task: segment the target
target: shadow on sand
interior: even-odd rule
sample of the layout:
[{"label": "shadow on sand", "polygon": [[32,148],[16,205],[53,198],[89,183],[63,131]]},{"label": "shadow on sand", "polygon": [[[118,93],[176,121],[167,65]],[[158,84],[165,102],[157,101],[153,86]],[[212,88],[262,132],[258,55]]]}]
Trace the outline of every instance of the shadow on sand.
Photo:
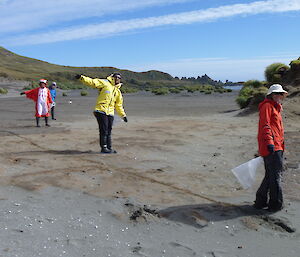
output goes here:
[{"label": "shadow on sand", "polygon": [[199,228],[207,225],[207,223],[212,222],[228,220],[233,219],[244,216],[250,216],[264,214],[267,212],[254,209],[251,205],[232,206],[234,205],[227,206],[219,204],[201,204],[199,205],[188,205],[171,207],[159,211],[160,216],[176,222],[180,222],[185,224],[194,226]]},{"label": "shadow on sand", "polygon": [[238,206],[236,205],[209,204],[208,204],[202,204],[198,205],[190,205],[170,207],[166,209],[161,210],[158,212],[160,216],[173,221],[182,223],[196,227],[201,228],[207,226],[209,222],[215,222],[228,220],[235,219],[241,217],[249,217],[253,216],[253,218],[265,221],[276,225],[288,232],[294,232],[294,229],[290,228],[286,223],[281,220],[269,216],[271,213],[265,210],[260,210],[254,209],[252,205],[247,204]]},{"label": "shadow on sand", "polygon": [[254,209],[252,205],[247,204],[243,205],[224,205],[215,203],[213,204],[208,204],[190,205],[170,207],[169,208],[158,211],[158,214],[162,217],[175,222],[178,222],[198,228],[202,228],[206,226],[211,222],[215,222],[229,220],[238,218],[243,217],[247,219],[251,218],[251,223],[256,224],[255,227],[263,226],[269,229],[284,232],[290,233],[294,233],[296,230],[290,223],[289,221],[285,219],[272,216],[273,213],[269,212],[266,210],[260,210]]},{"label": "shadow on sand", "polygon": [[16,152],[13,154],[19,154],[17,155],[24,154],[33,154],[35,155],[44,154],[63,155],[76,155],[93,154],[100,154],[100,149],[99,152],[91,151],[92,150],[85,151],[73,150],[67,149],[65,150],[42,150],[30,151]]}]

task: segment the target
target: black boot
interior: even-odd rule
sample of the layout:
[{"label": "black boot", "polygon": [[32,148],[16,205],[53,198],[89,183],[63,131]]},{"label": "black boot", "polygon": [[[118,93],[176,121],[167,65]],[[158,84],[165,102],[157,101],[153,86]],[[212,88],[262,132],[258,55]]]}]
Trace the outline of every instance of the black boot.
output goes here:
[{"label": "black boot", "polygon": [[48,123],[48,117],[45,117],[45,126],[50,127],[50,125]]},{"label": "black boot", "polygon": [[54,116],[54,105],[51,109],[51,114],[52,120],[56,120],[56,118]]},{"label": "black boot", "polygon": [[107,136],[102,136],[100,133],[100,141],[101,153],[111,153],[111,152],[107,147]]},{"label": "black boot", "polygon": [[40,127],[39,122],[40,118],[38,117],[36,117],[36,127]]},{"label": "black boot", "polygon": [[110,135],[108,136],[107,137],[107,147],[110,151],[112,153],[117,153],[117,151],[113,150],[112,147],[112,142],[111,135]]},{"label": "black boot", "polygon": [[107,147],[103,147],[102,149],[101,147],[101,153],[103,153],[110,154],[111,152]]}]

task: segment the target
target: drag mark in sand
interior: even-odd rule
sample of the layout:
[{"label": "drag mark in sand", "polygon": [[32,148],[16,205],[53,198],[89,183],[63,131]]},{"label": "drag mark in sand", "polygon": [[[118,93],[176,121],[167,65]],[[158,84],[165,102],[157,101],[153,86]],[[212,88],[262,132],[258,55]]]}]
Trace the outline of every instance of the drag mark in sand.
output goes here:
[{"label": "drag mark in sand", "polygon": [[[151,183],[155,183],[161,185],[171,188],[184,194],[195,196],[202,199],[213,203],[220,204],[226,206],[233,206],[232,204],[218,201],[202,194],[195,193],[187,189],[182,188],[174,185],[170,183],[165,182],[139,174],[137,170],[137,172],[131,171],[128,169],[115,169],[116,172],[132,176],[133,177],[145,180]],[[74,151],[70,151],[66,150],[62,151],[57,151],[49,149],[50,148],[43,147],[35,143],[29,139],[18,134],[13,132],[7,131],[3,131],[20,138],[39,148],[45,152],[52,154],[74,154],[74,152]],[[99,161],[92,160],[90,159],[86,159],[78,156],[78,158],[76,159],[86,162],[94,163],[98,165],[104,163],[99,163]],[[42,171],[37,173],[33,173],[32,175],[36,175],[43,174],[44,172],[48,173],[54,171]],[[89,151],[87,152],[79,152],[84,154],[89,153],[93,153]],[[96,169],[99,166],[95,166]],[[21,178],[24,175],[20,175]],[[75,151],[77,154],[78,152],[79,151]],[[31,175],[23,174],[29,176]],[[68,168],[69,170],[72,168]]]},{"label": "drag mark in sand", "polygon": [[268,216],[261,216],[263,217],[259,217],[267,223],[280,229],[289,233],[294,233],[296,230],[293,228],[292,228],[283,221],[277,218],[272,217]]},{"label": "drag mark in sand", "polygon": [[0,132],[8,133],[9,134],[15,136],[24,140],[28,142],[32,145],[38,148],[43,150],[47,150],[48,149],[37,144],[31,140],[26,137],[20,135],[14,132],[2,130]]},{"label": "drag mark in sand", "polygon": [[[187,189],[182,188],[166,182],[160,181],[156,179],[147,177],[147,176],[142,175],[137,172],[131,171],[128,169],[114,169],[115,171],[123,174],[130,175],[130,176],[144,180],[146,180],[151,183],[155,183],[161,185],[174,189],[182,193],[191,195],[208,201],[214,203],[226,206],[235,206],[232,204],[218,201],[207,196],[201,194],[195,193]],[[84,161],[92,162],[96,164],[99,164],[99,162],[97,161],[80,158]]]},{"label": "drag mark in sand", "polygon": [[62,169],[48,170],[41,171],[37,172],[32,172],[24,174],[14,176],[9,179],[8,184],[12,185],[17,186],[26,190],[33,191],[39,190],[44,187],[50,185],[54,186],[61,187],[69,188],[72,183],[77,183],[76,180],[70,178],[70,175],[74,173],[86,173],[88,169],[94,170],[100,166],[85,166],[83,167],[70,167]]},{"label": "drag mark in sand", "polygon": [[[228,203],[221,202],[213,199],[207,196],[201,194],[195,193],[187,189],[182,188],[174,185],[170,183],[165,182],[139,174],[138,171],[135,172],[128,169],[115,169],[116,172],[123,174],[129,175],[133,177],[148,181],[148,182],[153,183],[154,183],[168,187],[185,194],[188,194],[208,201],[226,206],[232,206],[232,204]],[[67,151],[68,150],[61,151],[57,151],[45,148],[38,145],[33,142],[29,139],[12,132],[9,132],[12,134],[16,136],[26,140],[32,144],[33,145],[41,149],[50,154],[63,154],[61,155],[70,154],[74,154],[74,151]],[[57,170],[49,170],[45,171],[41,171],[36,173],[36,172],[30,174],[26,174],[20,175],[14,178],[15,179],[25,176],[36,176],[41,175],[46,173],[50,173],[57,172]],[[94,166],[95,169],[99,169],[99,164],[103,165],[103,163],[94,160],[88,159],[78,156],[76,160],[82,160],[83,162],[87,162],[96,164],[98,166]],[[78,153],[83,154],[88,154],[93,153],[89,151],[85,152],[75,151],[78,154]],[[61,172],[63,172],[67,170],[72,170],[72,168],[68,168],[66,169],[62,169]]]},{"label": "drag mark in sand", "polygon": [[288,223],[288,222],[278,218],[267,215],[255,215],[251,217],[246,217],[242,219],[242,223],[249,229],[257,231],[259,230],[259,227],[264,227],[268,229],[277,231],[281,232],[294,233],[296,232],[296,229],[291,227]]}]

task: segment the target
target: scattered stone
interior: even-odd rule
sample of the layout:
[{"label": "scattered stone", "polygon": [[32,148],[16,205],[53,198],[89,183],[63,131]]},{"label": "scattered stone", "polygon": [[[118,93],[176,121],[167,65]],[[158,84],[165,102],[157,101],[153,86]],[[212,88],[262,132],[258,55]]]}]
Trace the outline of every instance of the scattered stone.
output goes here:
[{"label": "scattered stone", "polygon": [[139,251],[143,248],[140,246],[135,246],[137,247],[133,247],[132,250],[133,253],[139,253]]},{"label": "scattered stone", "polygon": [[160,216],[157,210],[148,208],[145,204],[143,210],[146,212],[156,216],[160,217]]},{"label": "scattered stone", "polygon": [[132,220],[136,221],[138,217],[141,217],[143,213],[142,209],[137,209],[139,210],[134,211],[132,215],[130,216],[130,220]]}]

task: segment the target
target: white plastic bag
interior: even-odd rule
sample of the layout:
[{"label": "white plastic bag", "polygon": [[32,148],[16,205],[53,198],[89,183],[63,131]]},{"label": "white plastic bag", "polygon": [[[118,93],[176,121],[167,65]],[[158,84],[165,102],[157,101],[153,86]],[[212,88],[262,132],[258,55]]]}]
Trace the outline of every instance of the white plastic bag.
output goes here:
[{"label": "white plastic bag", "polygon": [[238,181],[240,182],[244,189],[247,189],[252,187],[255,181],[256,171],[257,170],[259,166],[263,164],[263,158],[261,157],[257,157],[232,169],[233,174],[237,177]]}]

